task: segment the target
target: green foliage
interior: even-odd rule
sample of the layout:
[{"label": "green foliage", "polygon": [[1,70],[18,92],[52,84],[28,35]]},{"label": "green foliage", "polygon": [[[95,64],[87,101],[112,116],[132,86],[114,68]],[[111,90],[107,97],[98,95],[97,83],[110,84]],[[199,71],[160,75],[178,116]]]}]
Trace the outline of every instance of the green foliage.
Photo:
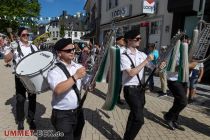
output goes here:
[{"label": "green foliage", "polygon": [[[0,9],[0,18],[1,16],[0,23],[0,32],[5,32],[5,28],[10,27],[14,28],[12,29],[14,30],[18,29],[17,28],[23,20],[26,21],[22,18],[24,17],[27,21],[28,22],[33,22],[31,19],[31,17],[35,17],[39,16],[40,8],[41,8],[39,3],[38,0],[1,0]],[[17,17],[15,20],[14,17]]]},{"label": "green foliage", "polygon": [[60,29],[60,36],[62,39],[65,35],[65,29],[63,28],[65,28],[63,24],[61,24]]}]

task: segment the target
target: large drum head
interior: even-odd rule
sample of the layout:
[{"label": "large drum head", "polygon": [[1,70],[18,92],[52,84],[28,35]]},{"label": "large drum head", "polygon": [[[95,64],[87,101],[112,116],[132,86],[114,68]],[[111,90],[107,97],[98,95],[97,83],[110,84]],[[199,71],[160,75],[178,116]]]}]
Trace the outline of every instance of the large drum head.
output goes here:
[{"label": "large drum head", "polygon": [[53,65],[51,64],[54,60],[55,58],[53,54],[54,53],[52,53],[48,51],[39,51],[37,52],[36,52],[27,56],[18,63],[15,71],[17,75],[29,75],[34,74],[41,71],[42,70],[43,70],[49,66],[49,65]]}]

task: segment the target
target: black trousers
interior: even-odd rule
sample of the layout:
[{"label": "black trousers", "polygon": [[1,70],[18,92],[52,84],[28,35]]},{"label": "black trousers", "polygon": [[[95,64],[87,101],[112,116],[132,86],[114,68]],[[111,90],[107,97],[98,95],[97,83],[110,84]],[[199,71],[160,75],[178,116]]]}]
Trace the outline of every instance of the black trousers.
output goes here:
[{"label": "black trousers", "polygon": [[124,89],[124,95],[125,99],[128,104],[130,108],[130,112],[127,123],[126,128],[126,130],[124,136],[124,140],[131,140],[135,139],[136,136],[144,123],[144,115],[143,111],[145,103],[145,92],[141,90],[141,87],[139,86],[125,86]]},{"label": "black trousers", "polygon": [[70,110],[61,110],[53,109],[52,112],[51,121],[56,131],[59,131],[64,133],[64,137],[59,137],[60,140],[80,140],[81,138],[83,128],[85,123],[83,111],[82,109],[74,111]]},{"label": "black trousers", "polygon": [[178,117],[180,113],[187,105],[187,95],[186,97],[187,89],[187,85],[186,83],[182,83],[174,81],[168,81],[168,87],[172,93],[174,97],[174,100],[173,105],[170,109],[165,115],[166,119],[170,121],[177,121],[178,119]]},{"label": "black trousers", "polygon": [[[19,123],[19,121],[24,121],[25,118],[24,107],[25,102],[26,98],[26,89],[20,80],[17,76],[15,76],[15,80],[16,96],[16,119]],[[28,110],[28,117],[29,121],[35,120],[34,119],[36,108],[36,94],[34,94],[28,93],[28,99],[29,103]]]},{"label": "black trousers", "polygon": [[118,101],[120,101],[120,96],[122,88],[122,74],[123,72],[121,70],[120,75],[120,81],[119,79],[120,85],[119,90]]}]

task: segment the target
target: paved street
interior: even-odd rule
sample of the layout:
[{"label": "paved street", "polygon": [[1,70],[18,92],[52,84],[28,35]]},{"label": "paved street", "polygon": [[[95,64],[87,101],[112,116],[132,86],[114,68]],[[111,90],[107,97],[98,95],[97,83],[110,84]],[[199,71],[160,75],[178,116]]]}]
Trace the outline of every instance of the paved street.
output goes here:
[{"label": "paved street", "polygon": [[[169,130],[165,124],[162,118],[164,112],[168,111],[172,104],[172,97],[158,97],[156,93],[148,93],[146,97],[145,116],[145,123],[138,135],[136,140],[201,140],[210,140],[210,115],[206,112],[210,112],[210,106],[202,102],[208,102],[210,94],[208,96],[208,90],[202,90],[206,88],[205,86],[200,88],[203,92],[199,92],[198,104],[195,103],[186,108],[181,114],[180,121],[185,129],[185,131],[176,130],[174,131]],[[123,136],[129,111],[127,105],[121,106],[116,106],[113,111],[106,111],[101,108],[104,102],[106,96],[107,86],[106,84],[97,84],[95,92],[88,94],[86,101],[84,105],[85,119],[86,121],[82,136],[82,140],[103,140],[107,139],[112,140],[120,140]],[[0,71],[1,75],[0,82],[0,97],[0,140],[5,140],[18,139],[22,140],[35,139],[45,140],[51,138],[47,138],[31,136],[17,137],[5,136],[5,131],[10,130],[14,130],[18,127],[15,122],[15,99],[14,92],[15,94],[14,81],[14,75],[11,74],[11,69],[4,66],[3,60],[0,60]],[[52,124],[50,124],[51,106],[50,104],[51,100],[51,92],[47,92],[41,94],[37,96],[37,111],[36,115],[37,127],[38,130],[53,130]],[[25,129],[28,129],[28,125],[25,120]],[[158,80],[156,85],[158,88]]]}]

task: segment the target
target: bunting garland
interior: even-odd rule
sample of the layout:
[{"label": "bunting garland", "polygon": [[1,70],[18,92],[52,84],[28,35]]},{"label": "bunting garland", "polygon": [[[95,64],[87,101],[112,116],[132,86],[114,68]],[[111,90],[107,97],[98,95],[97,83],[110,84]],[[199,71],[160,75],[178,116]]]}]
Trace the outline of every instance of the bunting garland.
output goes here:
[{"label": "bunting garland", "polygon": [[[25,21],[29,20],[34,21],[47,21],[54,20],[58,19],[58,20],[63,16],[51,17],[21,17],[13,16],[9,16],[3,15],[5,16],[0,15],[0,19],[9,20],[20,20]],[[84,18],[85,14],[83,13],[78,14],[80,15],[76,14],[78,15],[74,15],[74,17],[78,17],[83,16]],[[62,18],[68,19],[69,17],[69,15],[67,15]]]},{"label": "bunting garland", "polygon": [[[53,20],[57,20],[61,19],[62,17],[63,16],[51,17],[21,17],[13,16],[9,16],[3,15],[5,16],[0,15],[0,20],[3,20],[12,21],[10,22],[14,21],[19,22],[21,24],[29,24],[45,22],[49,22]],[[65,16],[62,18],[66,19],[70,18],[69,17],[69,15],[67,16]],[[81,12],[81,16],[85,17],[83,16],[85,16],[84,12],[83,15]],[[76,17],[78,16],[79,18],[78,14],[77,16],[75,14],[74,17]]]}]

